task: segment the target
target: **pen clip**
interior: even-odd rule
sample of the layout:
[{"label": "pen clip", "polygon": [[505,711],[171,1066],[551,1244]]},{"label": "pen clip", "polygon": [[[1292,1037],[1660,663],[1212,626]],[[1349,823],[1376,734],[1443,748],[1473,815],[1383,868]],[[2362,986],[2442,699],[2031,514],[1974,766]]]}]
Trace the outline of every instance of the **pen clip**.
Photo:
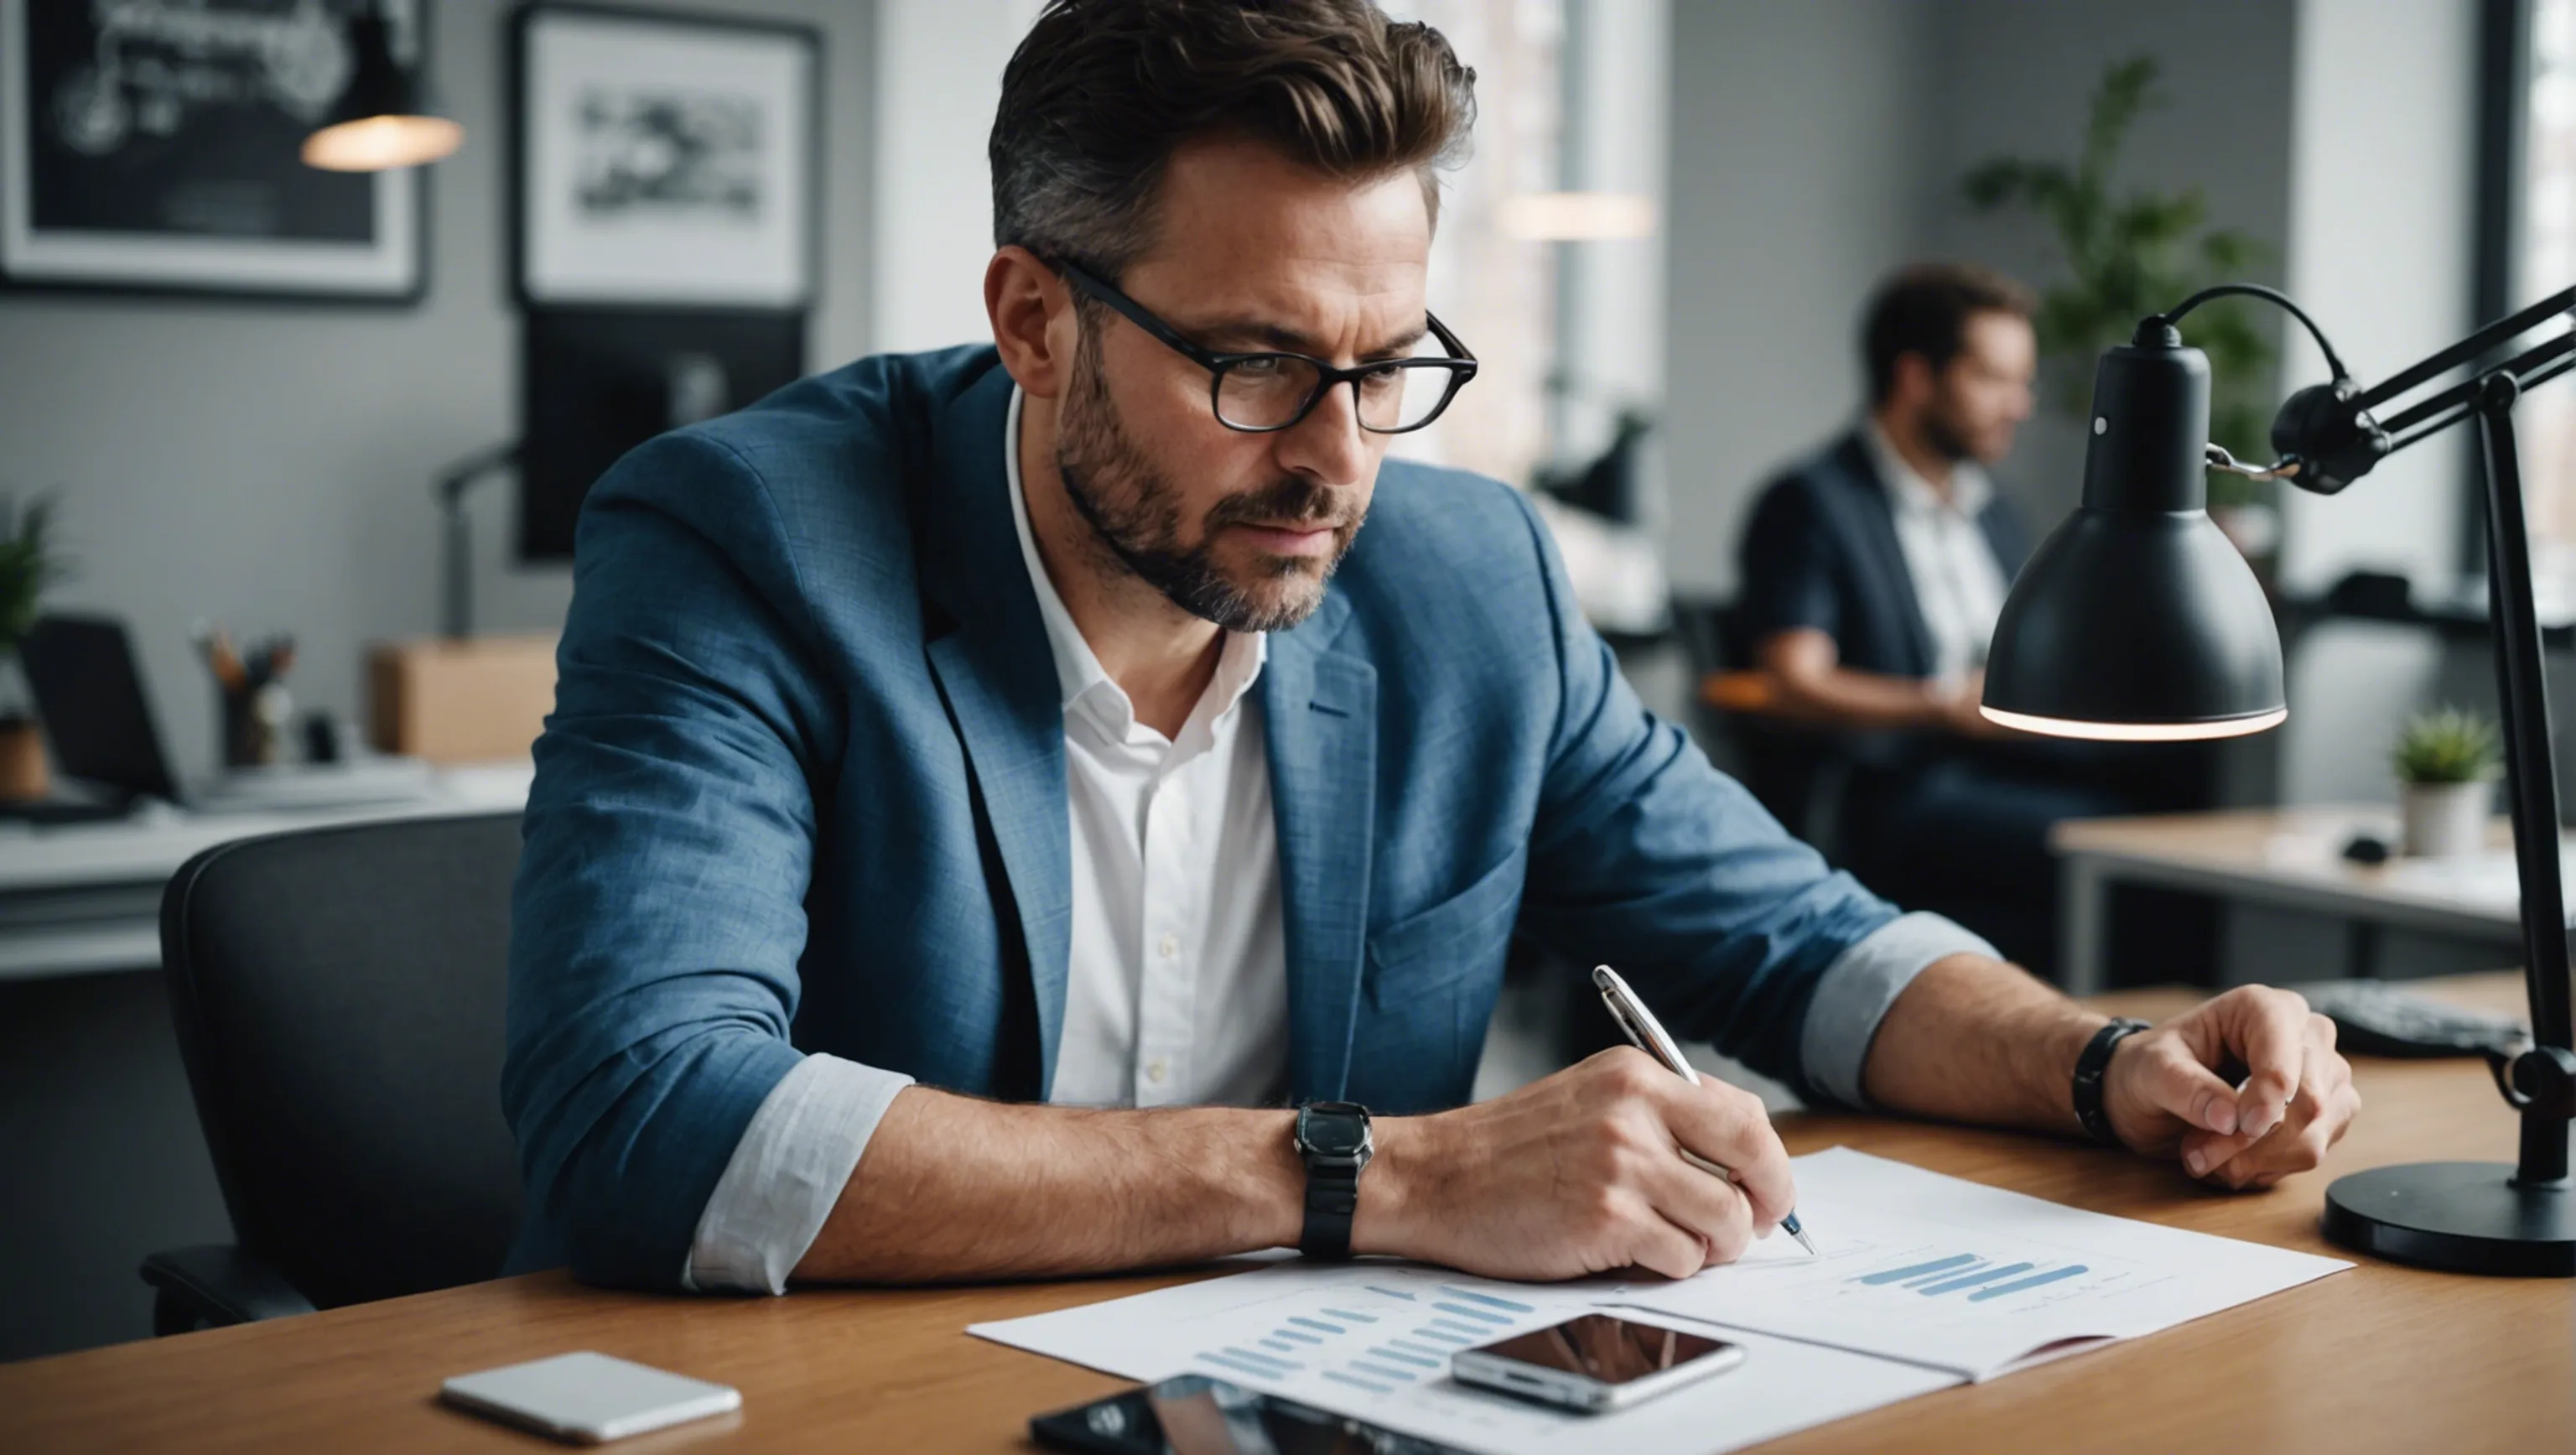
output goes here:
[{"label": "pen clip", "polygon": [[1638,1049],[1651,1055],[1655,1054],[1653,1048],[1614,992],[1604,989],[1599,993],[1605,1009],[1626,1038]]}]

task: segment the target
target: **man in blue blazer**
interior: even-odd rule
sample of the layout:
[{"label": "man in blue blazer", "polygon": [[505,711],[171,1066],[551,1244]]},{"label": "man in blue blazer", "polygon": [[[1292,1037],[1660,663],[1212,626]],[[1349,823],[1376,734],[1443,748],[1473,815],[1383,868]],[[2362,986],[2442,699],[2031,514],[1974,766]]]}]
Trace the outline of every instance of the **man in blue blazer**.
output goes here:
[{"label": "man in blue blazer", "polygon": [[[1757,1102],[1618,1050],[1484,1105],[1464,1106],[1514,927],[1623,970],[1665,1019],[1829,1101],[2105,1135],[2238,1187],[2311,1165],[2353,1114],[2347,1069],[2296,997],[2252,989],[2136,1035],[2068,1003],[1936,917],[1903,916],[1792,840],[1622,683],[1526,502],[1498,483],[1385,459],[1391,435],[1433,420],[1475,369],[1467,347],[1423,306],[1439,162],[1463,146],[1473,80],[1435,30],[1391,23],[1366,0],[1056,0],[1011,63],[992,140],[998,248],[985,281],[996,346],[865,360],[635,451],[586,503],[555,712],[541,741],[515,912],[505,1104],[522,1148],[529,1212],[516,1262],[639,1287],[781,1291],[793,1280],[953,1279],[1101,1271],[1294,1243],[1319,1258],[1380,1251],[1525,1278],[1637,1265],[1678,1277],[1737,1254],[1793,1206],[1791,1170]],[[1689,1166],[1684,1147],[1736,1171],[1742,1188]],[[2233,1057],[2252,1069],[2241,1091],[2209,1069]]]}]

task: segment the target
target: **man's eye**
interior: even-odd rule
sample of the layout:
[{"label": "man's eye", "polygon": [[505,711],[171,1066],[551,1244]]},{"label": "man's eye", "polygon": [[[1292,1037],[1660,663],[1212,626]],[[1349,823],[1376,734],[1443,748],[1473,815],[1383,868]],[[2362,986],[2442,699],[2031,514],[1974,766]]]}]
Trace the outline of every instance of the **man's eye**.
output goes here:
[{"label": "man's eye", "polygon": [[1397,366],[1390,365],[1369,370],[1360,377],[1362,387],[1374,393],[1382,393],[1401,388],[1404,370]]},{"label": "man's eye", "polygon": [[1234,372],[1248,379],[1264,379],[1276,377],[1284,371],[1285,361],[1275,357],[1256,357],[1239,362],[1233,367]]}]

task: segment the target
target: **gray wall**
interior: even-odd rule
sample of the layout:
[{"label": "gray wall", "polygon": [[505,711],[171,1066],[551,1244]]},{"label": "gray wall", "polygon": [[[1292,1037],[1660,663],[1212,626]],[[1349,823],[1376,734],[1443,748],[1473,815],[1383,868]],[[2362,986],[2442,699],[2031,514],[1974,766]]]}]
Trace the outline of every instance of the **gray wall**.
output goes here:
[{"label": "gray wall", "polygon": [[[417,309],[0,293],[0,490],[59,492],[79,574],[54,600],[124,615],[138,636],[165,737],[183,775],[207,771],[214,759],[212,690],[186,642],[191,621],[207,617],[243,634],[294,631],[303,649],[291,684],[300,705],[361,712],[361,654],[367,641],[429,633],[436,625],[437,522],[427,482],[442,465],[515,432],[517,331],[507,278],[504,0],[447,0],[435,10],[437,79],[470,137],[462,153],[431,169],[430,293]],[[825,31],[825,271],[811,344],[816,367],[858,355],[868,338],[873,6],[865,0],[692,0],[689,7],[804,19]],[[486,627],[552,629],[569,601],[568,568],[520,567],[509,560],[513,504],[504,483],[476,498],[478,600]]]},{"label": "gray wall", "polygon": [[[2136,127],[2122,176],[2136,185],[2200,185],[2216,220],[2283,248],[2290,194],[2294,0],[1953,0],[1935,6],[1903,0],[1680,0],[1674,10],[1668,441],[1671,449],[1671,571],[1680,588],[1732,589],[1734,540],[1753,491],[1772,468],[1820,443],[1860,408],[1857,319],[1870,287],[1897,262],[1934,255],[1982,261],[2038,283],[2054,277],[2044,232],[2028,220],[1972,218],[1956,200],[1956,177],[1989,155],[2073,153],[2102,67],[2144,50],[2165,58],[2170,105]],[[2081,436],[2070,423],[2038,418],[1999,475],[2043,525],[2071,505],[2082,463]]]},{"label": "gray wall", "polygon": [[[81,575],[54,599],[120,613],[135,625],[168,742],[183,772],[204,772],[213,756],[210,691],[185,642],[190,620],[205,615],[243,632],[294,630],[305,648],[293,682],[301,703],[358,712],[362,644],[433,629],[437,535],[426,481],[439,466],[514,429],[516,325],[505,278],[503,0],[448,0],[437,8],[436,67],[451,108],[470,130],[467,150],[434,169],[430,297],[409,309],[0,294],[0,488],[60,491]],[[153,1248],[227,1238],[228,1228],[186,1091],[157,972],[0,985],[0,1248],[0,1360],[148,1335],[150,1301],[133,1268]],[[691,0],[691,7],[803,18],[823,27],[827,52],[825,270],[811,348],[818,368],[861,353],[868,337],[874,7],[866,0]],[[553,628],[570,598],[567,569],[519,568],[508,562],[509,492],[493,487],[477,500],[479,601],[490,627]]]},{"label": "gray wall", "polygon": [[1680,0],[1672,17],[1666,437],[1669,484],[1668,567],[1676,590],[1732,590],[1739,523],[1753,487],[1773,467],[1819,443],[1853,414],[1859,390],[1856,320],[1869,285],[1916,250],[1924,172],[1921,143],[1938,9],[1904,0]]},{"label": "gray wall", "polygon": [[[1918,243],[1924,255],[1973,259],[2042,286],[2065,277],[2052,233],[2026,214],[1972,215],[1958,199],[1955,180],[1974,165],[1998,154],[2074,158],[2094,90],[2105,67],[2144,52],[2160,59],[2165,107],[2142,116],[2131,130],[2116,179],[2121,188],[2202,189],[2213,225],[2240,228],[2270,248],[2273,258],[2252,280],[2278,284],[2288,230],[2292,164],[2291,85],[2298,6],[2288,0],[1951,0],[1940,6],[1933,72],[1939,79],[1930,110],[1932,179]],[[2047,397],[1998,476],[2043,530],[2073,506],[2080,486],[2085,438],[2079,426],[2058,413],[2059,397]],[[2089,399],[2089,370],[2076,390]]]}]

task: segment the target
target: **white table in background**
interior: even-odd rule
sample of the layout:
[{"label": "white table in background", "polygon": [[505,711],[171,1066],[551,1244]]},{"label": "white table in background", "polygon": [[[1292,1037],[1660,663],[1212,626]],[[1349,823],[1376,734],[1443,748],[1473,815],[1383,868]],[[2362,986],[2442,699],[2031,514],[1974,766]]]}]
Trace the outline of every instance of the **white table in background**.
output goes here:
[{"label": "white table in background", "polygon": [[[2063,821],[2053,828],[2049,845],[2061,862],[2059,967],[2069,994],[2099,994],[2106,982],[2109,885],[2118,881],[2203,892],[2223,901],[2322,914],[2350,922],[2364,941],[2381,928],[2401,928],[2495,943],[2504,962],[2520,959],[2519,892],[2507,819],[2491,825],[2488,855],[2459,861],[2393,859],[2380,865],[2360,865],[2341,856],[2354,834],[2365,830],[2393,841],[2397,815],[2385,807],[2334,805]],[[2576,863],[2576,846],[2562,839],[2562,863]]]},{"label": "white table in background", "polygon": [[160,964],[158,917],[162,888],[187,860],[207,848],[233,840],[308,827],[505,811],[525,805],[533,766],[520,762],[436,770],[428,796],[397,802],[321,810],[199,813],[156,803],[123,820],[54,826],[0,825],[0,981],[154,968]]}]

